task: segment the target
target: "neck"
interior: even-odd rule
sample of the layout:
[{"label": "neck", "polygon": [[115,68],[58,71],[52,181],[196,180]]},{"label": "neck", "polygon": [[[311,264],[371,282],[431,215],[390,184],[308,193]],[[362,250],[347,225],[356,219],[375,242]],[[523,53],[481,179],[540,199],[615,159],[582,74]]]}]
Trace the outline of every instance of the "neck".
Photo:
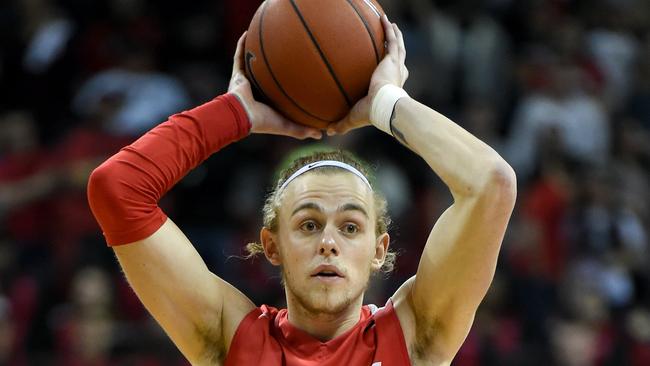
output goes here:
[{"label": "neck", "polygon": [[325,342],[335,338],[354,327],[360,320],[363,296],[352,302],[340,312],[333,313],[315,312],[305,308],[294,296],[287,291],[287,300],[288,320],[294,326],[304,331],[322,342]]}]

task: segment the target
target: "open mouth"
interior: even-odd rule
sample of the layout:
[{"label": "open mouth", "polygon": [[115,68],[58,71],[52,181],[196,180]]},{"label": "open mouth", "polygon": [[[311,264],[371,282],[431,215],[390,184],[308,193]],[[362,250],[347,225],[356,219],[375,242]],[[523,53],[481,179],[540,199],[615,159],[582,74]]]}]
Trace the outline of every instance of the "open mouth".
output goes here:
[{"label": "open mouth", "polygon": [[342,278],[344,277],[341,271],[336,267],[332,265],[320,265],[312,272],[311,276],[323,279],[327,279]]},{"label": "open mouth", "polygon": [[337,274],[338,273],[332,272],[324,271],[316,274],[313,276],[320,277],[342,277]]}]

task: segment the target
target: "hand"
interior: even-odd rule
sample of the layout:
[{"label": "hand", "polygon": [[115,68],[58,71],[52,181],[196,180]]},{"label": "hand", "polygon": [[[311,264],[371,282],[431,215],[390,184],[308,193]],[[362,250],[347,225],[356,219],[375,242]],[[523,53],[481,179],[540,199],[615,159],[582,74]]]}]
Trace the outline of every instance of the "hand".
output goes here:
[{"label": "hand", "polygon": [[373,73],[370,84],[368,95],[355,104],[348,115],[344,119],[330,124],[327,129],[327,135],[344,134],[351,130],[369,125],[370,110],[373,99],[382,86],[388,84],[392,84],[402,88],[408,77],[408,70],[405,65],[406,51],[402,33],[395,23],[390,23],[385,14],[381,19],[387,43],[386,54]]},{"label": "hand", "polygon": [[244,45],[246,34],[245,32],[239,39],[234,59],[232,76],[229,84],[228,91],[238,97],[247,112],[251,125],[251,133],[269,134],[289,136],[300,139],[310,138],[319,139],[322,137],[322,133],[319,129],[304,126],[291,121],[280,114],[270,107],[263,103],[259,102],[254,99],[249,80],[247,79],[243,70],[244,58]]}]

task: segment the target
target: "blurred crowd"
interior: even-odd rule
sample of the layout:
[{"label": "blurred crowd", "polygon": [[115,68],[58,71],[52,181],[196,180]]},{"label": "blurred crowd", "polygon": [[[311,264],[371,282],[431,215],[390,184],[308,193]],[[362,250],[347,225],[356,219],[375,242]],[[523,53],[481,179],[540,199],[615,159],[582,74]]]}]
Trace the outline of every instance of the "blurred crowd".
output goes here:
[{"label": "blurred crowd", "polygon": [[[379,0],[391,19],[404,30],[411,76],[405,88],[415,98],[445,114],[496,149],[518,173],[518,203],[505,238],[494,282],[476,317],[475,324],[453,365],[554,365],[563,366],[650,365],[650,256],[648,251],[650,222],[650,1],[641,0]],[[87,206],[86,179],[94,167],[171,114],[206,101],[226,91],[236,39],[247,27],[260,0],[197,0],[189,2],[141,0],[7,0],[0,3],[0,365],[185,365],[183,358],[143,308],[126,283]],[[257,240],[264,197],[272,183],[274,168],[289,152],[305,143],[281,137],[252,136],[221,151],[183,179],[160,203],[196,246],[211,270],[245,292],[258,304],[285,305],[279,273],[262,259],[242,260],[244,244]],[[394,222],[390,232],[399,255],[395,272],[387,277],[377,276],[371,283],[365,302],[382,305],[403,281],[414,274],[423,245],[435,220],[451,201],[449,192],[422,160],[382,133],[370,128],[326,140],[326,144],[353,150],[373,165]]]}]

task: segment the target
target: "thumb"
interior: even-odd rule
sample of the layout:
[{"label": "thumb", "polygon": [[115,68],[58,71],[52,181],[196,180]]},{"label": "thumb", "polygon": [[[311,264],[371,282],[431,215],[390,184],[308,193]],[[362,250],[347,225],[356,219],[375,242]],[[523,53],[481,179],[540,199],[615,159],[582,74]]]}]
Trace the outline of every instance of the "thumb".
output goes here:
[{"label": "thumb", "polygon": [[313,138],[314,139],[322,139],[322,132],[318,129],[301,125],[287,120],[282,122],[282,127],[284,134],[299,139]]},{"label": "thumb", "polygon": [[348,115],[341,120],[330,124],[327,129],[327,134],[330,136],[336,134],[344,134],[354,129],[362,127],[369,124],[369,98],[365,97],[356,104],[351,110]]},{"label": "thumb", "polygon": [[341,120],[329,124],[326,131],[327,135],[331,136],[339,134],[344,134],[352,129],[353,129],[354,124],[351,113],[345,117]]},{"label": "thumb", "polygon": [[244,52],[246,37],[247,32],[244,32],[238,41],[234,57],[233,64],[233,69],[231,78],[235,76],[239,72],[243,73],[244,71],[243,64],[244,66]]}]

